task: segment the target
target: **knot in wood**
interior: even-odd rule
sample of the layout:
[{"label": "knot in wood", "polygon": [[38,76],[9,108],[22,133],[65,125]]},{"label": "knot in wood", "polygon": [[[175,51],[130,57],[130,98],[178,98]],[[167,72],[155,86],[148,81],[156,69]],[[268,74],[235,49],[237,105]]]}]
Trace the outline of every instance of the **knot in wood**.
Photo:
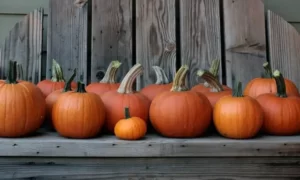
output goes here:
[{"label": "knot in wood", "polygon": [[165,48],[165,51],[170,52],[177,50],[176,49],[176,44],[172,43],[168,43]]},{"label": "knot in wood", "polygon": [[75,0],[74,3],[75,6],[79,8],[81,8],[86,4],[88,0]]},{"label": "knot in wood", "polygon": [[104,75],[105,75],[105,71],[103,70],[99,70],[96,74],[96,78],[99,80],[103,79]]}]

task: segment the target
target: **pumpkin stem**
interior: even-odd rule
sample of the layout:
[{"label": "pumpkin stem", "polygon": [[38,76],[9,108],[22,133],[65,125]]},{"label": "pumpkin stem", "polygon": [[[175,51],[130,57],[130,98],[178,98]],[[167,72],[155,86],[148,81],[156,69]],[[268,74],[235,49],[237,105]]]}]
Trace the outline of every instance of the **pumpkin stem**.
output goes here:
[{"label": "pumpkin stem", "polygon": [[76,68],[75,68],[72,75],[68,81],[66,82],[64,87],[63,92],[67,92],[72,90],[71,86],[72,82],[76,76],[77,71]]},{"label": "pumpkin stem", "polygon": [[85,86],[86,85],[82,82],[78,81],[77,86],[77,91],[75,92],[82,93],[86,93]]},{"label": "pumpkin stem", "polygon": [[6,81],[6,83],[11,84],[15,84],[19,83],[17,81],[17,62],[15,61],[9,61],[9,66],[8,77]]},{"label": "pumpkin stem", "polygon": [[124,109],[125,113],[125,119],[127,119],[131,118],[130,114],[129,107],[125,107],[125,111]]},{"label": "pumpkin stem", "polygon": [[235,97],[243,97],[242,84],[241,82],[238,82],[235,88],[234,88],[232,96]]},{"label": "pumpkin stem", "polygon": [[169,81],[164,71],[161,67],[157,66],[152,66],[152,68],[153,68],[156,75],[157,81],[154,83],[159,85],[164,84],[168,84],[169,82]]},{"label": "pumpkin stem", "polygon": [[23,80],[24,79],[23,74],[23,69],[21,64],[17,63],[17,80]]},{"label": "pumpkin stem", "polygon": [[189,89],[186,86],[185,82],[187,73],[189,69],[187,65],[182,65],[180,69],[177,72],[174,78],[174,79],[171,91],[176,92],[186,91]]},{"label": "pumpkin stem", "polygon": [[64,82],[65,80],[64,81],[63,71],[61,67],[57,62],[57,61],[53,59],[52,66],[52,76],[51,81],[56,82]]},{"label": "pumpkin stem", "polygon": [[197,73],[197,75],[204,79],[209,85],[211,87],[212,87],[211,91],[214,92],[219,92],[224,91],[224,90],[218,79],[210,72],[206,70],[199,70]]},{"label": "pumpkin stem", "polygon": [[133,87],[133,83],[137,77],[141,74],[142,74],[143,70],[143,69],[142,65],[138,63],[139,64],[134,65],[125,76],[122,81],[117,91],[118,93],[127,94],[132,93],[134,92]]},{"label": "pumpkin stem", "polygon": [[[220,60],[216,59],[214,60],[213,60],[210,68],[209,71],[214,77],[218,77],[220,62]],[[209,86],[210,88],[210,85],[205,79],[204,86],[208,88]]]},{"label": "pumpkin stem", "polygon": [[279,70],[275,70],[273,74],[274,77],[276,82],[277,94],[278,97],[284,98],[288,97],[286,91],[286,87],[284,78]]},{"label": "pumpkin stem", "polygon": [[263,66],[265,70],[265,78],[273,78],[272,71],[270,64],[267,62],[266,61],[263,65]]},{"label": "pumpkin stem", "polygon": [[109,83],[113,84],[116,83],[116,76],[117,70],[118,70],[122,63],[121,63],[118,61],[112,61],[109,65],[105,74],[103,78],[100,82],[101,83]]}]

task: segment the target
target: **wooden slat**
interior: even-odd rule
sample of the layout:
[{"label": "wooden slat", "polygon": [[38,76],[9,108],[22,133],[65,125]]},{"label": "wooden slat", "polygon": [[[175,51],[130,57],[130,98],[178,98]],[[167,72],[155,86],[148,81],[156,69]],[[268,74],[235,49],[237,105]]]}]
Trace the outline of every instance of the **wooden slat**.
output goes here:
[{"label": "wooden slat", "polygon": [[48,26],[47,49],[47,68],[46,77],[51,78],[52,60],[55,59],[61,65],[66,79],[70,77],[73,72],[73,69],[77,68],[78,75],[75,80],[78,80],[80,76],[86,84],[87,80],[87,39],[88,31],[87,33],[88,25],[88,5],[86,4],[81,8],[74,5],[74,0],[51,0],[49,4]]},{"label": "wooden slat", "polygon": [[118,60],[122,62],[122,66],[120,68],[118,73],[117,80],[120,81],[132,66],[132,0],[93,0],[92,3],[93,8],[92,13],[92,49],[91,72],[91,81],[94,82],[98,81],[102,79],[107,68],[109,64],[112,60]]},{"label": "wooden slat", "polygon": [[137,63],[141,63],[144,67],[144,72],[142,76],[138,78],[137,83],[137,89],[140,89],[146,86],[146,85],[154,83],[156,79],[152,66],[157,65],[164,69],[171,82],[176,71],[176,39],[175,24],[176,20],[175,11],[175,0],[137,0],[136,3],[136,53]]},{"label": "wooden slat", "polygon": [[1,62],[1,78],[5,78],[7,71],[8,65],[10,60],[14,60],[23,65],[23,70],[24,74],[24,80],[31,81],[35,83],[39,81],[41,77],[41,73],[42,57],[41,59],[42,51],[42,42],[43,20],[43,9],[37,9],[25,16],[22,21],[18,22],[9,33],[9,34],[5,40],[2,50],[2,54],[0,62]]},{"label": "wooden slat", "polygon": [[261,0],[224,0],[224,19],[225,33],[224,33],[226,53],[226,64],[227,84],[232,87],[235,82],[240,81],[242,82],[244,86],[252,79],[256,77],[260,77],[263,70],[262,64],[266,61],[266,44],[265,29],[264,6]]},{"label": "wooden slat", "polygon": [[268,21],[269,47],[270,59],[271,65],[273,69],[279,69],[285,77],[290,79],[295,82],[298,88],[300,87],[300,79],[299,75],[300,67],[300,36],[296,29],[282,18],[271,11],[268,11]]}]

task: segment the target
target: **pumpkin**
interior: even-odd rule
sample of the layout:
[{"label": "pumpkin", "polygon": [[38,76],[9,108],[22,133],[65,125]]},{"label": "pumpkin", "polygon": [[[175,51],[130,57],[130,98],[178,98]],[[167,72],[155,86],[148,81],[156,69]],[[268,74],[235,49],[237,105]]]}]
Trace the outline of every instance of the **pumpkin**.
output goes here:
[{"label": "pumpkin", "polygon": [[128,140],[136,140],[140,139],[144,137],[147,131],[147,125],[144,120],[138,117],[131,117],[130,115],[129,108],[127,107],[125,107],[125,119],[122,119],[117,122],[114,128],[114,132],[117,138],[118,137],[119,139]]},{"label": "pumpkin", "polygon": [[[244,93],[244,95],[250,96],[254,98],[262,94],[270,93],[274,93],[274,95],[277,91],[276,88],[276,84],[275,80],[272,75],[272,70],[268,62],[267,62],[263,64],[264,70],[265,68],[265,77],[257,78],[253,79],[249,82],[245,88]],[[287,94],[291,95],[300,96],[299,93],[299,92],[295,84],[290,80],[286,78],[284,79],[285,81]]]},{"label": "pumpkin", "polygon": [[16,62],[10,61],[8,78],[6,82],[0,83],[0,137],[20,137],[30,135],[40,128],[44,120],[46,109],[45,101],[41,93],[37,87],[33,83],[25,81],[19,82],[16,81],[17,77],[16,69]]},{"label": "pumpkin", "polygon": [[[232,94],[232,90],[229,87],[225,89],[220,83],[218,79],[211,73],[209,71],[203,70],[199,70],[197,73],[197,75],[204,79],[208,84],[210,88],[210,91],[205,92],[202,92],[208,99],[213,107],[214,107],[216,102],[221,98],[225,96],[228,96]],[[197,92],[197,89],[194,89],[192,90]]]},{"label": "pumpkin", "polygon": [[150,100],[145,96],[139,92],[133,90],[133,83],[136,78],[143,72],[143,68],[141,64],[135,64],[129,71],[125,76],[122,81],[119,88],[115,91],[111,91],[104,93],[101,97],[105,105],[106,113],[107,117],[105,126],[107,131],[113,133],[115,125],[119,120],[124,118],[124,108],[127,107],[130,109],[130,114],[135,117],[138,117],[148,122],[148,117],[150,104]]},{"label": "pumpkin", "polygon": [[[53,59],[52,70],[52,79],[50,80],[46,80],[48,79],[39,82],[37,85],[37,87],[39,87],[44,95],[44,99],[45,98],[52,92],[56,90],[62,89],[65,85],[65,82],[62,69],[58,63],[54,60]],[[76,88],[76,83],[74,82],[72,82],[71,85],[72,88]]]},{"label": "pumpkin", "polygon": [[243,96],[241,84],[239,81],[237,88],[234,90],[232,95],[221,98],[215,105],[213,113],[213,121],[216,128],[219,133],[223,136],[228,138],[237,139],[246,139],[251,138],[257,135],[261,128],[263,123],[263,113],[262,109],[259,104],[254,98],[247,96]]},{"label": "pumpkin", "polygon": [[264,112],[264,116],[263,131],[269,134],[276,135],[295,135],[300,133],[300,99],[298,96],[288,95],[286,91],[285,81],[279,70],[274,70],[273,76],[276,82],[276,94],[273,93],[263,94],[257,97],[257,100],[260,104]]},{"label": "pumpkin", "polygon": [[156,75],[157,81],[153,84],[147,86],[142,89],[141,92],[143,94],[151,101],[153,100],[155,96],[161,93],[161,92],[168,91],[171,89],[172,85],[172,83],[170,83],[163,69],[158,66],[154,66],[151,68],[153,68]]},{"label": "pumpkin", "polygon": [[152,102],[150,108],[150,121],[155,130],[162,135],[166,137],[175,138],[190,138],[199,136],[204,134],[210,125],[212,113],[212,108],[208,99],[203,94],[191,91],[186,87],[185,81],[188,69],[188,66],[184,65],[177,71],[174,79],[172,87],[170,91],[163,92],[155,97]]},{"label": "pumpkin", "polygon": [[117,90],[120,85],[120,83],[116,83],[116,75],[117,71],[121,65],[122,64],[118,61],[112,61],[106,71],[105,75],[101,81],[96,83],[92,83],[87,86],[86,89],[87,92],[92,92],[97,94],[101,96],[104,93],[108,91],[115,90]]},{"label": "pumpkin", "polygon": [[104,105],[100,97],[94,93],[90,93],[86,92],[84,83],[78,82],[76,92],[72,91],[66,92],[60,95],[53,107],[52,112],[52,117],[53,125],[56,131],[62,136],[70,138],[83,139],[87,138],[91,138],[97,135],[101,130],[103,126],[105,119],[105,110]]},{"label": "pumpkin", "polygon": [[[191,88],[193,89],[190,90],[202,93],[211,92],[211,88],[209,83],[205,80],[204,83],[202,83],[198,84]],[[212,63],[211,68],[210,66],[209,72],[216,78],[218,78],[219,68],[220,64],[220,60],[216,59],[217,60],[213,60]],[[222,85],[223,89],[226,90],[230,90],[232,89],[225,85]]]}]

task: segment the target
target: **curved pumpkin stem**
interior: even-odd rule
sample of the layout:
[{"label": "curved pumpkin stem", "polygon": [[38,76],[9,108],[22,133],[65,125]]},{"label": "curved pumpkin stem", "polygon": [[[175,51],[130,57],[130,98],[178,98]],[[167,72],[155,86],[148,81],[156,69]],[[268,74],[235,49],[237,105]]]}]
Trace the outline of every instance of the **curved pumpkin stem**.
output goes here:
[{"label": "curved pumpkin stem", "polygon": [[133,93],[134,91],[132,86],[135,79],[143,72],[143,68],[141,64],[137,64],[133,66],[125,76],[120,85],[117,91],[118,92],[124,94]]},{"label": "curved pumpkin stem", "polygon": [[186,91],[189,89],[186,86],[185,79],[186,81],[186,76],[189,69],[187,65],[183,65],[177,72],[175,76],[171,90],[171,91],[175,92]]},{"label": "curved pumpkin stem", "polygon": [[24,80],[23,73],[23,69],[21,64],[17,63],[17,80]]},{"label": "curved pumpkin stem", "polygon": [[270,64],[267,62],[266,61],[263,65],[263,66],[265,70],[265,74],[266,78],[273,78],[272,70]]},{"label": "curved pumpkin stem", "polygon": [[9,61],[9,66],[8,77],[6,81],[6,83],[11,84],[15,84],[19,83],[17,81],[17,62],[15,61]]},{"label": "curved pumpkin stem", "polygon": [[[220,60],[216,59],[214,60],[213,60],[210,68],[209,71],[214,77],[218,77],[220,64]],[[210,87],[209,83],[205,81],[204,84],[205,87]]]},{"label": "curved pumpkin stem", "polygon": [[112,83],[112,84],[116,83],[116,75],[117,71],[121,65],[121,64],[123,64],[118,61],[112,61],[109,65],[105,74],[103,78],[100,82],[101,83]]},{"label": "curved pumpkin stem", "polygon": [[241,82],[238,82],[236,86],[232,92],[233,92],[232,96],[235,97],[243,97],[242,84]]},{"label": "curved pumpkin stem", "polygon": [[197,73],[197,75],[204,79],[209,85],[211,87],[212,87],[211,91],[214,92],[219,92],[224,91],[224,90],[218,79],[210,72],[205,70],[199,70]]},{"label": "curved pumpkin stem", "polygon": [[52,76],[51,81],[56,82],[64,82],[65,80],[64,81],[63,71],[61,67],[57,62],[57,61],[53,59],[52,66]]},{"label": "curved pumpkin stem", "polygon": [[286,87],[284,78],[279,70],[275,70],[273,74],[274,77],[276,82],[277,92],[277,96],[283,98],[284,98],[288,97],[286,91]]},{"label": "curved pumpkin stem", "polygon": [[64,87],[63,92],[72,91],[72,90],[71,86],[72,82],[76,76],[77,71],[78,70],[74,69],[73,73],[69,80],[66,82]]},{"label": "curved pumpkin stem", "polygon": [[161,67],[157,66],[152,66],[153,70],[154,69],[156,76],[157,79],[155,83],[156,84],[160,85],[161,84],[168,84],[169,82],[169,81],[164,71]]}]

